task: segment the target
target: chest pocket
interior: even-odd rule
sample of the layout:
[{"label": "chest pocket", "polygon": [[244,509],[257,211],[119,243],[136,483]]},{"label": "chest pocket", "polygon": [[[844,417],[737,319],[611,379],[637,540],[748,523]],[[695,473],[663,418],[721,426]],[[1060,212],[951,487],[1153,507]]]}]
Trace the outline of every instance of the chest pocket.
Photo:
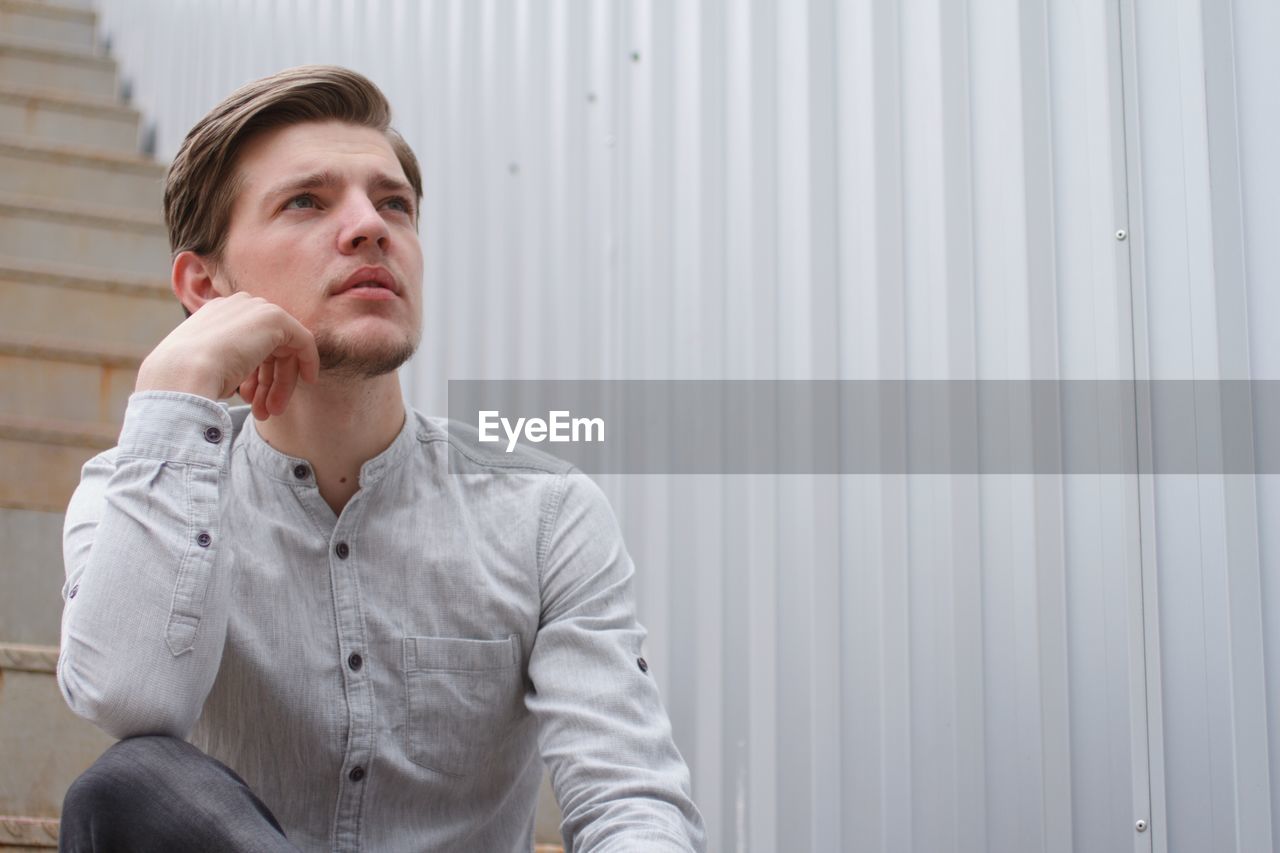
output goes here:
[{"label": "chest pocket", "polygon": [[408,637],[404,639],[404,665],[407,717],[404,734],[406,754],[414,763],[447,775],[462,777],[476,773],[494,760],[511,727],[516,724],[524,707],[520,636],[514,634],[500,641],[436,637]]}]

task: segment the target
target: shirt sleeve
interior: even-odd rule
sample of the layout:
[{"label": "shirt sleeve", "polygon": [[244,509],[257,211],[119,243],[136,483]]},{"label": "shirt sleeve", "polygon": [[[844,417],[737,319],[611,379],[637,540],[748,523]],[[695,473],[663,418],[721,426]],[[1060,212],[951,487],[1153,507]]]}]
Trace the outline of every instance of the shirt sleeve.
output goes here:
[{"label": "shirt sleeve", "polygon": [[216,675],[224,644],[231,592],[230,578],[216,566],[223,546],[219,507],[228,483],[233,424],[226,407],[205,398],[176,391],[135,392],[129,399],[118,446],[88,461],[67,509],[63,538],[66,577],[57,681],[70,708],[116,738],[164,733],[182,738],[190,732]]},{"label": "shirt sleeve", "polygon": [[673,741],[670,723],[653,676],[641,659],[641,647],[647,632],[634,617],[633,564],[625,549],[616,519],[601,489],[585,475],[572,471],[558,481],[539,547],[542,612],[528,667],[533,686],[526,703],[537,719],[539,746],[563,815],[561,830],[568,851],[705,851],[703,819],[692,800],[689,771]]}]

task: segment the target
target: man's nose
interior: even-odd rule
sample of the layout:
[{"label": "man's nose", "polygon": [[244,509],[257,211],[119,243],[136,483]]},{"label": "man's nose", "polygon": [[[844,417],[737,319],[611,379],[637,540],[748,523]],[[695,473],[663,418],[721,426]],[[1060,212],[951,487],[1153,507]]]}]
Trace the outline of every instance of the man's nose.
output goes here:
[{"label": "man's nose", "polygon": [[352,202],[346,221],[339,236],[340,250],[346,254],[368,249],[372,244],[385,252],[388,248],[390,232],[385,221],[369,199],[360,199]]}]

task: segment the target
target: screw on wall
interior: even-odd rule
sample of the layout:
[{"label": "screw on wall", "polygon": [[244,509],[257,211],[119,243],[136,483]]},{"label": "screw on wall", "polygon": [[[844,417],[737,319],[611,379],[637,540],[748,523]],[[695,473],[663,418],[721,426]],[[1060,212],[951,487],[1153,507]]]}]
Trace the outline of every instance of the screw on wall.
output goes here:
[{"label": "screw on wall", "polygon": [[1115,239],[1118,241],[1122,241],[1126,240],[1128,235],[1126,230],[1120,229],[1115,232]]},{"label": "screw on wall", "polygon": [[1135,828],[1137,832],[1141,833],[1146,831],[1148,825],[1146,819],[1138,819],[1135,824]]}]

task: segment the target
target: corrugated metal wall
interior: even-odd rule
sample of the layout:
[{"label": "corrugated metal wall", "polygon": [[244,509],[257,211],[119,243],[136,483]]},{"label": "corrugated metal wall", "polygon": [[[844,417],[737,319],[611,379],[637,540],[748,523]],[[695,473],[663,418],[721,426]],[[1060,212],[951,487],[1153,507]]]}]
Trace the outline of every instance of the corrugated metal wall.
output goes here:
[{"label": "corrugated metal wall", "polygon": [[[167,157],[193,121],[236,84],[294,63],[338,61],[368,73],[386,89],[424,166],[427,311],[423,349],[405,374],[406,391],[422,410],[444,412],[446,378],[1280,378],[1280,342],[1269,327],[1280,315],[1280,12],[1269,0],[902,0],[898,2],[679,2],[246,0],[101,0],[104,28]],[[716,851],[1263,851],[1280,839],[1280,580],[1280,491],[1273,476],[604,477],[639,567],[639,604],[654,664]]]},{"label": "corrugated metal wall", "polygon": [[[1130,179],[1131,194],[1143,213],[1133,268],[1138,368],[1153,377],[1280,379],[1280,341],[1274,328],[1280,316],[1280,78],[1280,6],[1267,0],[1230,3],[1138,4],[1129,24],[1137,48],[1128,60],[1135,106],[1129,128],[1131,157],[1142,166]],[[1148,604],[1153,784],[1163,787],[1157,820],[1168,827],[1171,850],[1260,851],[1280,847],[1280,539],[1280,477],[1203,476],[1159,477],[1144,483],[1143,513],[1151,519],[1149,580],[1156,594]],[[1212,436],[1215,424],[1206,420],[1202,434]]]}]

